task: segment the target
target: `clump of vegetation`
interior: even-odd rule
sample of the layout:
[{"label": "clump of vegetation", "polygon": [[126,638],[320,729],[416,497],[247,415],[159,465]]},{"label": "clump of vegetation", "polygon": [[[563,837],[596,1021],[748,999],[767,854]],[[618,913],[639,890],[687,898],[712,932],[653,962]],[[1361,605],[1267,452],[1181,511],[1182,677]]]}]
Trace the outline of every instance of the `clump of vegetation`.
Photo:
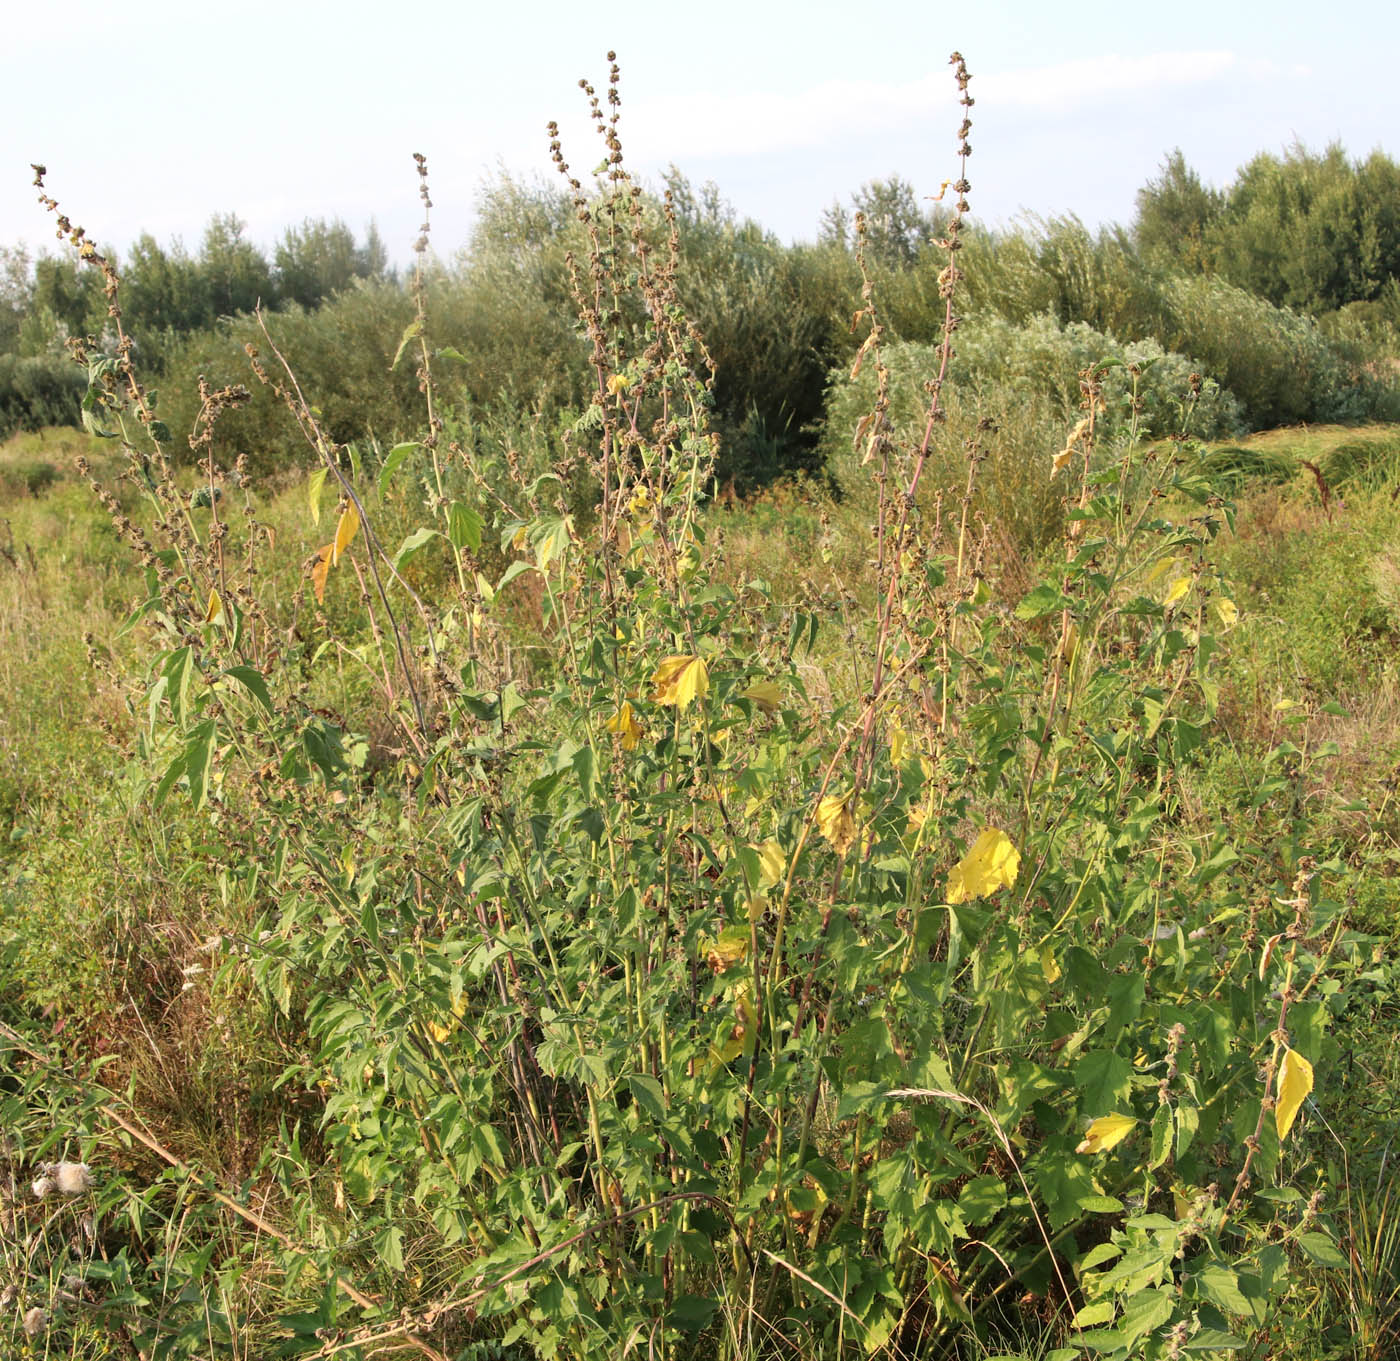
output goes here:
[{"label": "clump of vegetation", "polygon": [[[799,273],[769,273],[771,242],[738,240],[735,265],[687,285],[687,230],[720,254],[725,218],[633,182],[618,137],[619,73],[586,94],[605,157],[596,183],[574,175],[554,135],[567,215],[538,194],[510,202],[574,249],[501,258],[521,306],[567,298],[560,396],[485,413],[452,398],[475,371],[438,307],[453,294],[421,252],[404,294],[359,286],[322,308],[241,322],[246,384],[284,414],[315,470],[266,492],[233,425],[254,399],[232,376],[205,377],[186,441],[142,383],[117,267],[60,217],[101,288],[108,341],[80,342],[88,421],[119,454],[82,463],[102,511],[70,565],[4,553],[26,605],[0,617],[16,640],[41,638],[43,596],[128,554],[121,626],[90,637],[94,711],[122,749],[118,777],[91,791],[94,745],[44,715],[69,776],[47,812],[30,751],[0,796],[20,858],[0,890],[5,1015],[8,1327],[15,1339],[81,1354],[361,1356],[404,1345],[430,1356],[1024,1355],[1154,1357],[1237,1350],[1343,1308],[1376,1357],[1393,1322],[1393,1246],[1358,1192],[1377,1164],[1340,1171],[1327,1120],[1349,1082],[1334,1029],[1392,993],[1358,877],[1381,843],[1313,810],[1328,754],[1313,729],[1336,715],[1307,693],[1234,758],[1215,735],[1242,712],[1241,637],[1267,588],[1221,489],[1253,491],[1244,458],[1207,452],[1188,431],[1234,436],[1238,408],[1182,358],[1079,319],[958,315],[977,247],[968,228],[969,73],[955,53],[960,154],[935,244],[859,215]],[[743,512],[707,504],[733,434],[716,353],[688,298],[728,305],[749,286],[826,290],[846,260],[854,271],[858,325],[826,421],[843,443],[840,504],[778,488],[752,514],[812,539],[809,563],[731,554]],[[376,294],[397,306],[373,383],[404,383],[422,405],[415,438],[343,426],[291,353],[336,308],[372,323]],[[913,343],[885,318],[891,263],[936,251],[937,334]],[[33,835],[96,809],[122,834],[101,848]],[[818,340],[780,331],[770,373],[812,381],[796,359]],[[1285,504],[1315,529],[1337,510],[1315,478]],[[1387,581],[1380,537],[1344,579]],[[752,450],[782,447],[755,395]],[[73,649],[90,629],[71,617],[45,646]],[[64,514],[66,483],[24,514]]]}]

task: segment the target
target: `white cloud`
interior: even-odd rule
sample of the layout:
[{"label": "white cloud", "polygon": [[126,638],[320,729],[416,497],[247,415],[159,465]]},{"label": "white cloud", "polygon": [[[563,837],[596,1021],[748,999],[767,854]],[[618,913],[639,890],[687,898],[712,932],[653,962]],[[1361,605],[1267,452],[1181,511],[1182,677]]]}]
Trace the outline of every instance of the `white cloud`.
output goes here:
[{"label": "white cloud", "polygon": [[[833,80],[792,94],[757,92],[733,96],[705,94],[669,95],[633,103],[624,122],[624,141],[630,156],[644,161],[764,155],[823,146],[949,119],[955,93],[949,74],[941,70],[917,80],[895,85]],[[1153,91],[1210,84],[1227,79],[1269,80],[1306,74],[1306,68],[1287,70],[1260,59],[1242,59],[1228,50],[1159,52],[1129,57],[1112,54],[1037,68],[974,74],[972,95],[990,109],[1055,113]]]}]

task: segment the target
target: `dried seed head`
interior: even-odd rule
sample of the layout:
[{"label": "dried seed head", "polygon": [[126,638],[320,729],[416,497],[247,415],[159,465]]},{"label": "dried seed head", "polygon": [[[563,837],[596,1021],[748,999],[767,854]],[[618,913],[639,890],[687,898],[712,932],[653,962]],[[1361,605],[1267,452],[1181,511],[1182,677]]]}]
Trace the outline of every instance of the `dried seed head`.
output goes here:
[{"label": "dried seed head", "polygon": [[55,1164],[45,1164],[42,1170],[46,1179],[51,1178],[58,1191],[65,1195],[75,1196],[85,1192],[95,1185],[95,1180],[87,1163],[60,1162]]}]

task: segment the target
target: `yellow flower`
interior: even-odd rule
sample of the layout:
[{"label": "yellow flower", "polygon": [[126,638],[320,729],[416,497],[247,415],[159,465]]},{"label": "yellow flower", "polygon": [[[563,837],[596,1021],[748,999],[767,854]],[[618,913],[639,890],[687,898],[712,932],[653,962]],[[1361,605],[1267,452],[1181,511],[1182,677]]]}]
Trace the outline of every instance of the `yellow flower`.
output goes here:
[{"label": "yellow flower", "polygon": [[635,718],[630,702],[624,701],[618,712],[606,722],[606,728],[610,731],[618,734],[623,748],[628,751],[635,749],[639,742],[642,730]]},{"label": "yellow flower", "polygon": [[1014,884],[1019,868],[1019,853],[1004,832],[994,828],[985,828],[967,854],[950,873],[946,896],[948,904],[957,904],[972,898],[985,896],[1003,887],[1009,888]]},{"label": "yellow flower", "polygon": [[653,700],[659,704],[674,706],[683,711],[693,700],[704,696],[708,689],[708,672],[704,660],[697,656],[678,655],[663,659],[653,678]]},{"label": "yellow flower", "polygon": [[606,380],[606,386],[609,394],[616,395],[625,392],[629,386],[628,378],[620,374],[613,374]]}]

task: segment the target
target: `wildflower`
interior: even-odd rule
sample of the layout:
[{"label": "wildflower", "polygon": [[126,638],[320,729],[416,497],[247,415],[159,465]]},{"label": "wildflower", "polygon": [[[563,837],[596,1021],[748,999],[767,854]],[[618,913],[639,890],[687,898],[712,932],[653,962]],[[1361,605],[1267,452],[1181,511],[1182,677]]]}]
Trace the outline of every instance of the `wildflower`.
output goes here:
[{"label": "wildflower", "polygon": [[36,1199],[43,1200],[56,1189],[56,1184],[50,1177],[41,1176],[32,1183],[32,1192]]},{"label": "wildflower", "polygon": [[48,1312],[40,1306],[34,1306],[23,1315],[22,1326],[26,1335],[32,1338],[40,1335],[45,1331],[48,1321]]}]

